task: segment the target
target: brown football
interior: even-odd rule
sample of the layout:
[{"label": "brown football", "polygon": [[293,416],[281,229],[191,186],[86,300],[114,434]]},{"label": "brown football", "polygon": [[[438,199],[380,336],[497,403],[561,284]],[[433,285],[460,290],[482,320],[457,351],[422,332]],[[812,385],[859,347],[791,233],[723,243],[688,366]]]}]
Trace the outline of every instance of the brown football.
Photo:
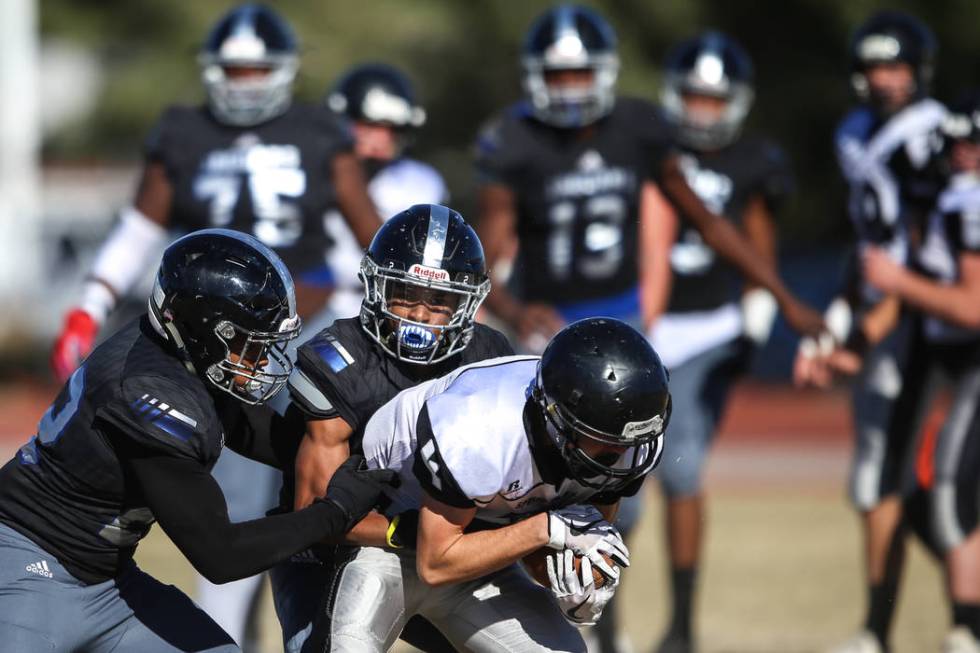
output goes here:
[{"label": "brown football", "polygon": [[[528,575],[543,587],[550,587],[550,583],[547,570],[546,556],[557,551],[548,547],[543,547],[523,557],[521,562]],[[607,581],[606,575],[593,565],[592,572],[596,588],[604,586]],[[575,555],[574,563],[576,571],[580,570],[582,556]],[[602,554],[606,561],[613,567],[617,567],[610,557]]]}]

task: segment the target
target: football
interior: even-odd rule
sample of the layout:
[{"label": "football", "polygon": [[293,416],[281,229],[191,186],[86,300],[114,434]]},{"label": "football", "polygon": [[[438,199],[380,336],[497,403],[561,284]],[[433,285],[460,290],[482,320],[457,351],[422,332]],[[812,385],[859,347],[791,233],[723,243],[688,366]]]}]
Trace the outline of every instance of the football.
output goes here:
[{"label": "football", "polygon": [[[543,547],[524,557],[521,562],[525,570],[531,578],[544,587],[550,587],[546,559],[548,555],[557,551],[548,547]],[[607,581],[607,575],[593,565],[592,572],[596,588],[602,588]],[[582,556],[576,555],[574,563],[576,571],[580,571]],[[619,568],[608,555],[603,554],[604,558],[612,568]]]}]

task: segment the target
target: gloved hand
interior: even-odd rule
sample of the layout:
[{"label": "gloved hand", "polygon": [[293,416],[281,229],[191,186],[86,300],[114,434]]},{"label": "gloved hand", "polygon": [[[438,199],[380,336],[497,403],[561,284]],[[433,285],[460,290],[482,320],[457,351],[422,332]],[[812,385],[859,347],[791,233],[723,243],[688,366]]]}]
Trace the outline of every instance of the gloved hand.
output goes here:
[{"label": "gloved hand", "polygon": [[418,529],[419,514],[419,510],[407,510],[392,517],[390,521],[386,536],[387,544],[393,548],[404,548],[415,549],[416,545]]},{"label": "gloved hand", "polygon": [[76,308],[69,312],[66,316],[64,325],[54,344],[51,356],[51,365],[57,379],[62,383],[66,381],[91,351],[100,326],[91,315],[82,309]]},{"label": "gloved hand", "polygon": [[566,619],[577,625],[594,625],[599,619],[605,606],[613,596],[620,579],[609,579],[603,587],[596,588],[589,557],[582,558],[580,568],[577,573],[574,566],[575,555],[572,550],[566,549],[546,557],[547,570],[551,589]]},{"label": "gloved hand", "polygon": [[360,455],[353,455],[336,470],[329,482],[325,496],[315,501],[332,503],[343,512],[347,521],[344,533],[348,531],[371,511],[378,503],[386,490],[397,486],[399,482],[397,474],[394,470],[370,470],[363,468],[364,458]]},{"label": "gloved hand", "polygon": [[620,567],[629,567],[629,552],[619,533],[602,515],[593,505],[576,505],[549,512],[549,547],[559,550],[568,549],[586,557],[609,578],[619,578],[619,569],[608,564],[602,554],[608,555]]}]

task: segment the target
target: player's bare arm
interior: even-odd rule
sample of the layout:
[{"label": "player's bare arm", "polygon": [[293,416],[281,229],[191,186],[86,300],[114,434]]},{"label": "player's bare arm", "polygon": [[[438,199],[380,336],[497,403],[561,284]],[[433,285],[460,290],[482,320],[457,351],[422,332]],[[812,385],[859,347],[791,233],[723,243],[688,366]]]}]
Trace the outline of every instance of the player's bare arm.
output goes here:
[{"label": "player's bare arm", "polygon": [[[311,505],[316,498],[322,496],[335,472],[350,457],[349,439],[353,431],[342,417],[323,420],[308,420],[306,432],[300,443],[295,462],[295,492],[294,509],[299,510]],[[385,546],[389,521],[383,516],[374,512],[369,514],[344,536],[344,542],[366,546]]]},{"label": "player's bare arm", "polygon": [[778,276],[772,263],[760,257],[744,235],[728,221],[710,211],[688,185],[675,157],[668,157],[664,163],[662,178],[663,190],[700,232],[706,243],[741,271],[749,281],[761,285],[773,293],[791,327],[802,334],[816,334],[823,330],[823,320],[819,314],[798,300],[786,287]]},{"label": "player's bare arm", "polygon": [[366,249],[382,223],[367,192],[366,182],[361,164],[351,151],[337,154],[332,160],[330,173],[337,195],[337,203],[359,244]]},{"label": "player's bare arm", "polygon": [[423,581],[433,586],[474,579],[505,567],[548,544],[548,513],[541,513],[507,526],[471,533],[464,532],[476,514],[476,508],[457,508],[439,501],[425,493],[419,517],[417,552],[417,571]]},{"label": "player's bare arm", "polygon": [[917,309],[963,327],[973,329],[980,328],[980,254],[964,253],[959,256],[959,280],[954,284],[938,283],[893,262],[886,253],[872,246],[864,253],[863,264],[865,278],[882,291],[894,294]]},{"label": "player's bare arm", "polygon": [[649,330],[660,316],[666,311],[670,296],[672,275],[670,265],[670,257],[671,249],[676,240],[678,231],[678,217],[673,208],[655,184],[649,181],[644,183],[641,193],[640,208],[640,246],[642,252],[640,258],[641,309],[644,327]]},{"label": "player's bare arm", "polygon": [[[506,246],[515,239],[516,203],[513,191],[502,184],[487,184],[481,188],[479,195],[480,215],[478,234],[483,244],[489,270],[493,270],[505,254]],[[562,327],[564,322],[552,307],[541,304],[524,304],[511,294],[504,284],[494,284],[486,300],[486,307],[516,330],[519,338],[523,341],[537,331],[548,338]]]},{"label": "player's bare arm", "polygon": [[748,201],[743,215],[742,228],[749,243],[756,252],[760,256],[770,265],[775,267],[777,262],[777,237],[774,219],[764,197],[759,194],[754,194]]}]

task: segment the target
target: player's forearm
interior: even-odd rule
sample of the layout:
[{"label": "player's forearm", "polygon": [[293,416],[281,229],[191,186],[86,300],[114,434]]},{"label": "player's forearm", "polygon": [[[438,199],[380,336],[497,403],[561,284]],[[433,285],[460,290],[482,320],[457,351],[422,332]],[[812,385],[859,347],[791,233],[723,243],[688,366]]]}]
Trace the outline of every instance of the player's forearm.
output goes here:
[{"label": "player's forearm", "polygon": [[667,309],[672,285],[672,271],[670,265],[670,255],[677,236],[678,220],[674,209],[653,182],[644,182],[641,199],[640,236],[641,248],[640,267],[641,303],[642,318],[644,325],[648,330]]},{"label": "player's forearm", "polygon": [[503,568],[548,544],[548,513],[542,513],[508,526],[479,532],[460,534],[452,540],[441,539],[436,542],[426,533],[424,511],[419,531],[417,559],[417,568],[420,578],[428,584],[433,586],[475,579]]},{"label": "player's forearm", "polygon": [[664,190],[702,235],[705,243],[736,268],[745,276],[747,281],[768,289],[782,306],[796,300],[780,279],[774,265],[754,249],[746,237],[732,224],[726,219],[711,212],[700,200],[689,187],[678,169],[668,169],[664,179]]},{"label": "player's forearm", "polygon": [[330,502],[320,502],[300,511],[245,522],[231,523],[224,498],[217,484],[205,468],[195,461],[164,455],[152,455],[127,461],[143,491],[147,504],[164,530],[195,568],[211,582],[222,583],[247,577],[266,569],[320,540],[341,535],[346,530],[348,517],[339,506]]},{"label": "player's forearm", "polygon": [[341,538],[337,538],[344,543],[363,546],[386,547],[387,543],[386,537],[389,524],[389,520],[383,515],[376,512],[370,513]]},{"label": "player's forearm", "polygon": [[359,245],[366,248],[371,242],[382,222],[367,192],[363,168],[352,153],[344,153],[335,156],[331,165],[332,180],[335,188],[338,207],[347,222]]},{"label": "player's forearm", "polygon": [[980,298],[977,290],[958,284],[947,285],[938,283],[908,270],[902,270],[895,291],[902,300],[915,308],[955,325],[971,329],[980,329]]}]

